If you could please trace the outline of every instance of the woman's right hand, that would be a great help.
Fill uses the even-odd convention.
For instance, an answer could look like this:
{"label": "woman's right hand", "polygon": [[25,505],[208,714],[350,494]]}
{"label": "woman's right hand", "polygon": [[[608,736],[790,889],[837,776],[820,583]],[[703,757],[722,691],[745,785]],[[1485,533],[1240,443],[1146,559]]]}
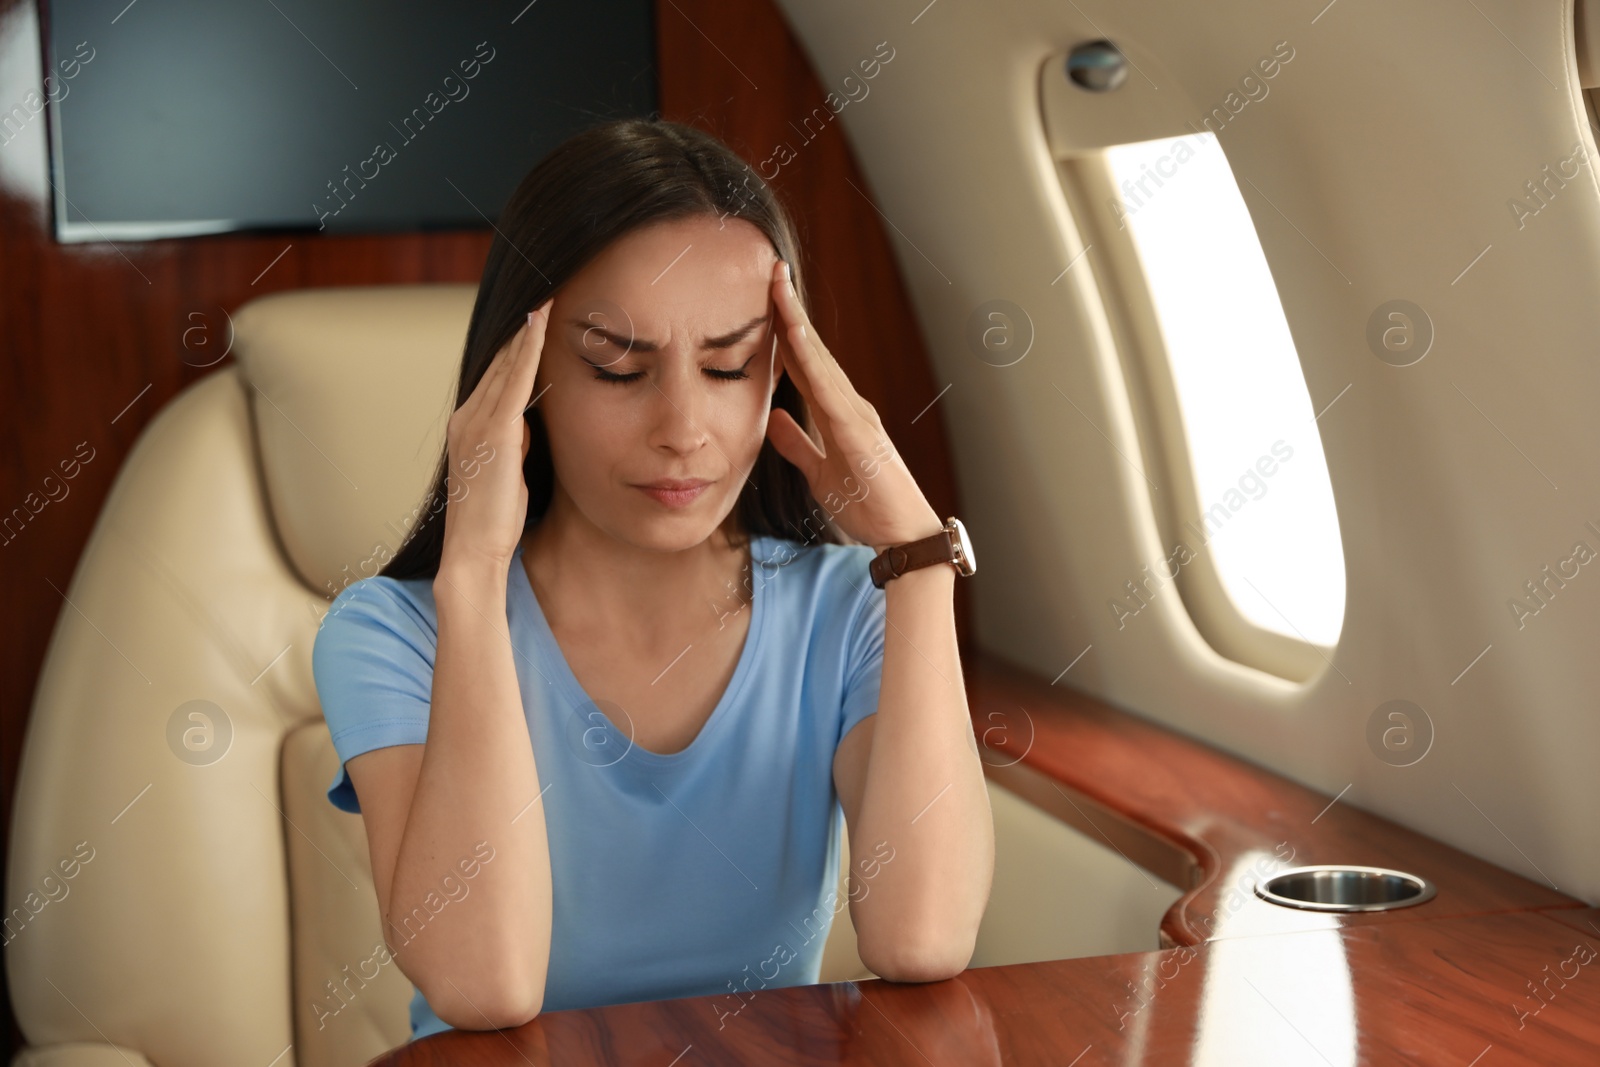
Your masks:
{"label": "woman's right hand", "polygon": [[542,352],[553,296],[528,316],[528,320],[497,353],[467,400],[451,414],[447,428],[449,471],[443,560],[456,559],[478,564],[486,562],[509,567],[524,530],[529,492],[521,469],[531,444],[531,430],[525,417]]}

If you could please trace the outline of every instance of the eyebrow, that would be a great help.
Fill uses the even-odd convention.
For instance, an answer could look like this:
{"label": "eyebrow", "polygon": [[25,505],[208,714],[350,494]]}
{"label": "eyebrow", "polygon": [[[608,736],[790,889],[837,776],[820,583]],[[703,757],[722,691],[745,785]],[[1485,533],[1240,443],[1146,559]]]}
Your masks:
{"label": "eyebrow", "polygon": [[[587,321],[574,319],[569,322],[570,326],[597,333],[612,343],[636,352],[656,352],[661,348],[658,342],[635,339],[630,340]],[[745,339],[754,328],[768,321],[770,317],[769,311],[720,336],[705,339],[701,346],[702,350],[728,349]]]}

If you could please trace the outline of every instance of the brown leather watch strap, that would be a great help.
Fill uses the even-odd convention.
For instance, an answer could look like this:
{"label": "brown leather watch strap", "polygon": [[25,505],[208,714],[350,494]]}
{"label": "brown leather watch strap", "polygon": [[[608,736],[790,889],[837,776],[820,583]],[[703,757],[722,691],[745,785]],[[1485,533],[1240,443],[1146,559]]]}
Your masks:
{"label": "brown leather watch strap", "polygon": [[946,527],[935,534],[917,541],[887,548],[871,561],[869,569],[874,585],[882,589],[888,580],[915,569],[945,562],[953,563],[959,558],[954,531]]}

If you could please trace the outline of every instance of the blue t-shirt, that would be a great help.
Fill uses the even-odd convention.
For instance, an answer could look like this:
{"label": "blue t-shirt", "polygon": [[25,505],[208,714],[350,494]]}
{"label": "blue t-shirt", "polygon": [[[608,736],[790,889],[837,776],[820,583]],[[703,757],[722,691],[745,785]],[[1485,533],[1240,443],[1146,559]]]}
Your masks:
{"label": "blue t-shirt", "polygon": [[[552,878],[553,923],[543,1011],[719,993],[719,1020],[763,988],[815,983],[832,916],[847,903],[836,891],[842,812],[832,778],[834,749],[850,729],[878,708],[884,642],[885,596],[869,579],[870,546],[814,544],[758,535],[752,538],[751,604],[743,606],[731,591],[718,613],[749,609],[753,615],[732,679],[695,740],[679,753],[659,754],[638,746],[585,694],[558,646],[517,553],[508,575],[507,614],[515,666],[541,787],[541,802],[527,810],[546,820]],[[426,742],[438,626],[431,578],[357,580],[338,594],[321,624],[312,653],[315,682],[341,765],[327,795],[343,811],[360,811],[344,762],[373,748]],[[413,1039],[447,1029],[418,990],[410,1006]]]}

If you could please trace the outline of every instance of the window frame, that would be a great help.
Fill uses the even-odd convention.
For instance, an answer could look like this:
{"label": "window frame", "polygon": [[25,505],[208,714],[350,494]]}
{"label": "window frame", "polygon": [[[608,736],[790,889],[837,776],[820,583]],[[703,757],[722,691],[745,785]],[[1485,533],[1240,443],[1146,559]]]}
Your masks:
{"label": "window frame", "polygon": [[[1172,552],[1180,542],[1189,544],[1196,556],[1169,579],[1197,630],[1214,650],[1233,661],[1303,684],[1331,666],[1336,646],[1290,636],[1258,625],[1243,614],[1226,591],[1212,553],[1192,544],[1185,524],[1205,528],[1185,419],[1154,302],[1131,230],[1109,218],[1110,212],[1094,208],[1121,200],[1105,148],[1053,156],[1059,182],[1078,233],[1092,249],[1086,257],[1129,391],[1128,398],[1142,454],[1146,457],[1151,480],[1163,489],[1148,493],[1164,554]],[[1345,617],[1349,608],[1347,579]]]}

